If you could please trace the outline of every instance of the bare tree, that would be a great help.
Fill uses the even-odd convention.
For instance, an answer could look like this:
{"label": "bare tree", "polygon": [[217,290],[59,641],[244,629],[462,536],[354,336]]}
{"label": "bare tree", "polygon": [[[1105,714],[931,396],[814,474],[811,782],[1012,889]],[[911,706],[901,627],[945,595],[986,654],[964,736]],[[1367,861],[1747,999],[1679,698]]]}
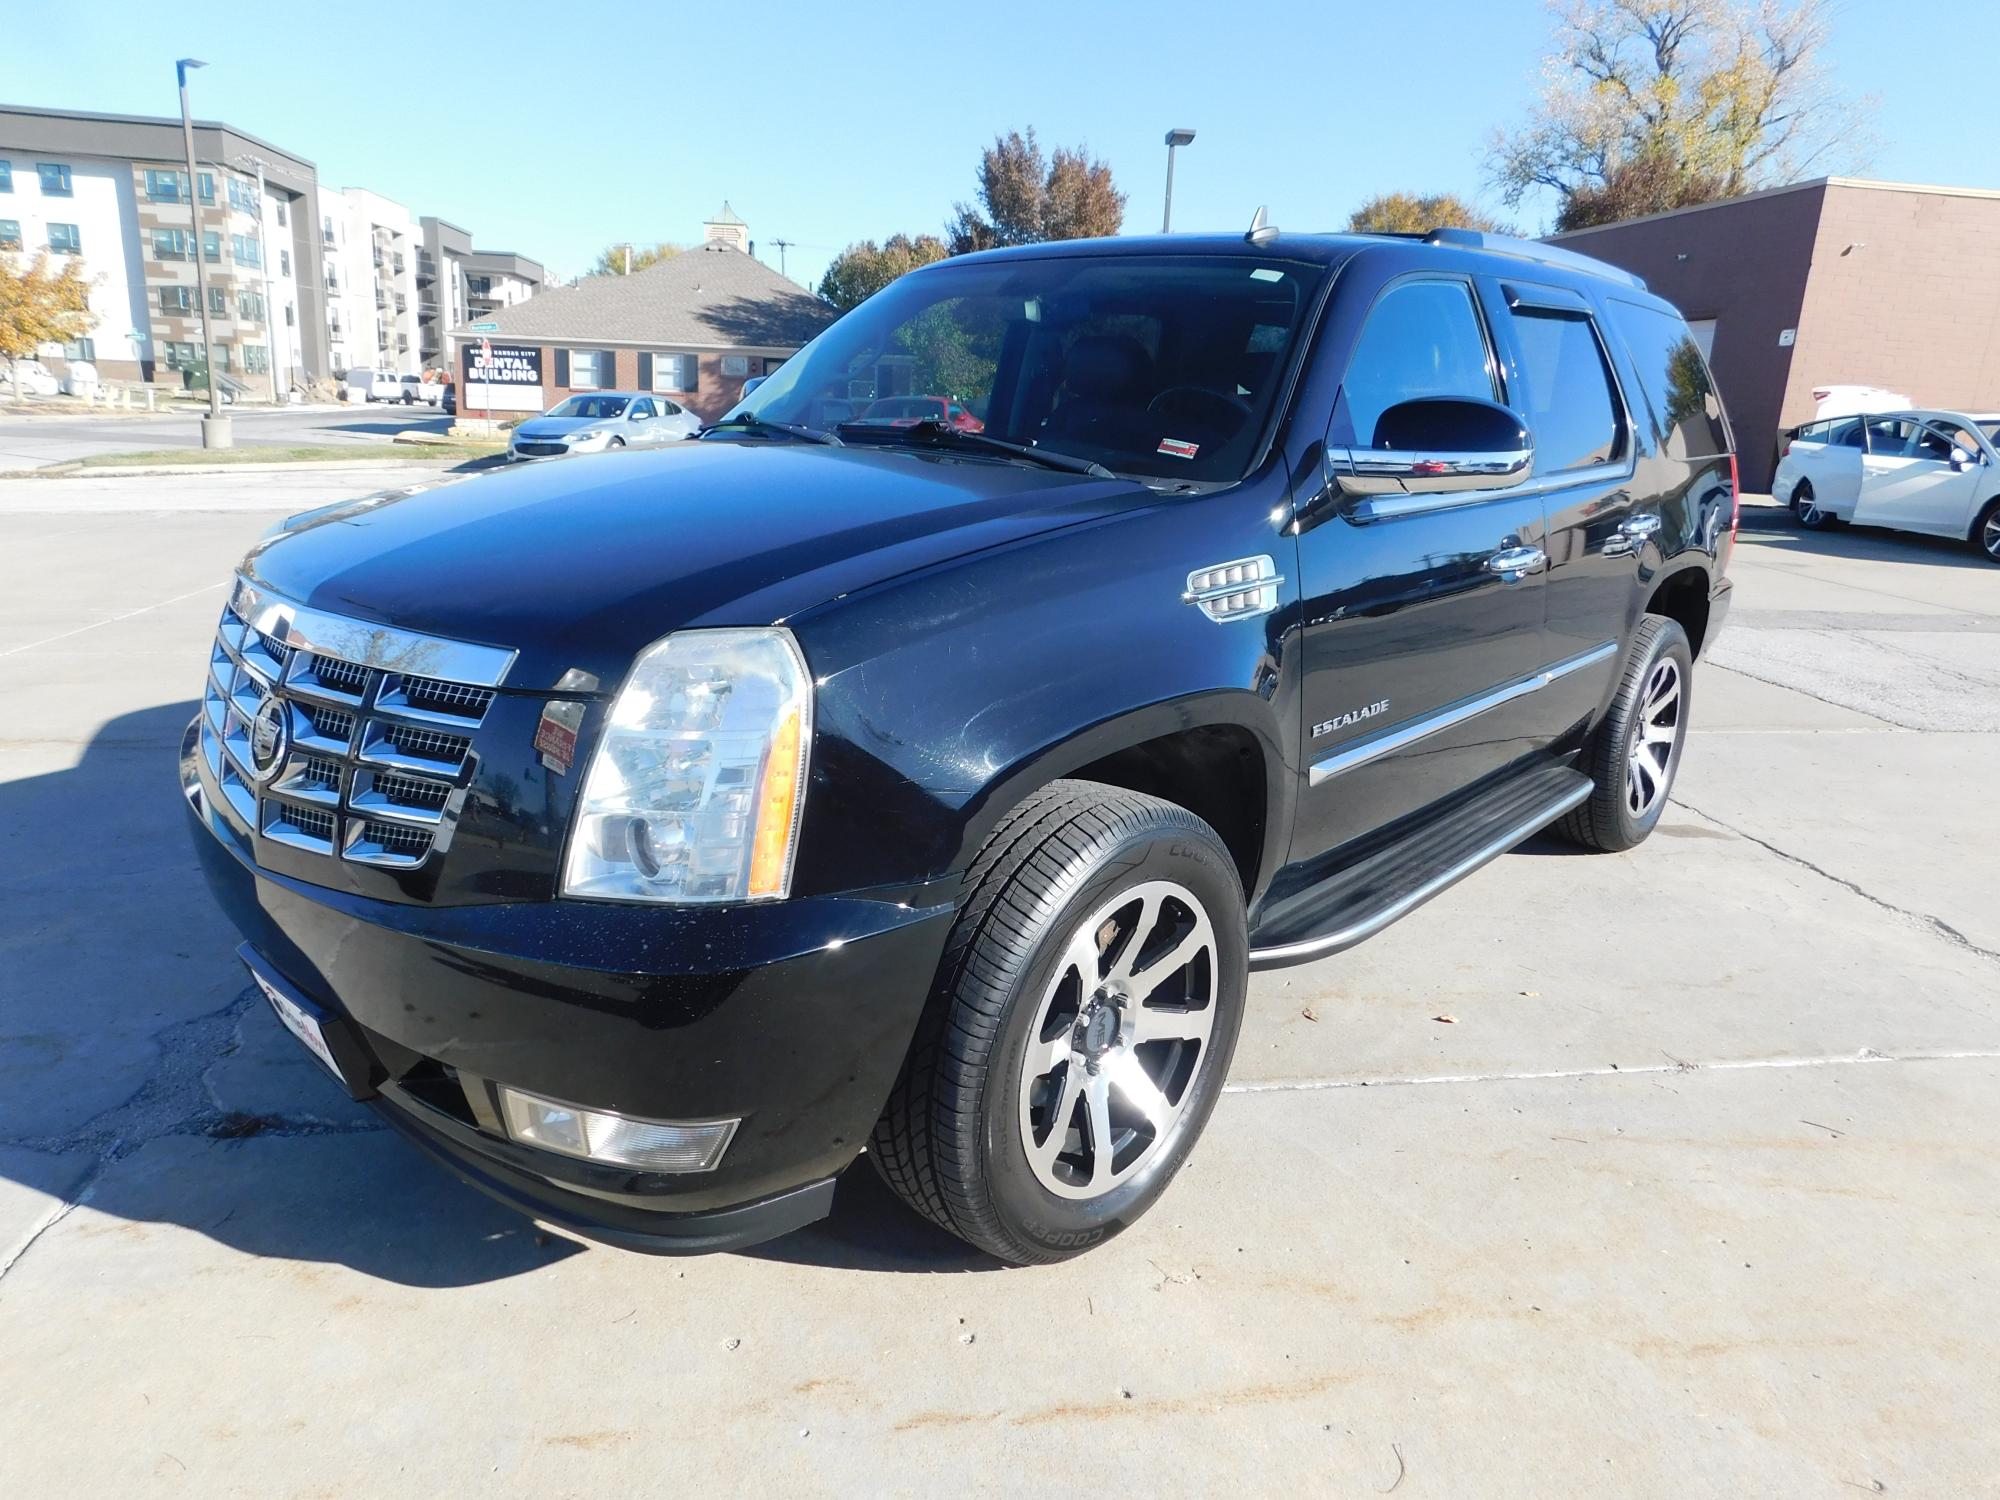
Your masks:
{"label": "bare tree", "polygon": [[1495,134],[1489,154],[1488,171],[1510,206],[1534,189],[1551,189],[1560,199],[1558,223],[1674,207],[1794,179],[1812,169],[1857,165],[1866,154],[1864,124],[1873,100],[1848,98],[1835,86],[1824,64],[1831,0],[1549,0],[1557,29],[1540,100],[1522,129]]}

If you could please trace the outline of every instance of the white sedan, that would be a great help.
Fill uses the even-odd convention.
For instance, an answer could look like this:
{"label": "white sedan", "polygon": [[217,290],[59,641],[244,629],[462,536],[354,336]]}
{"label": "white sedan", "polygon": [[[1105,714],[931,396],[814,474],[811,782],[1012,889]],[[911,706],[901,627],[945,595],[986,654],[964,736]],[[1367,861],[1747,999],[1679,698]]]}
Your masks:
{"label": "white sedan", "polygon": [[1801,525],[1813,530],[1838,521],[1967,539],[1997,563],[2000,558],[2000,414],[1905,410],[1811,422],[1798,429],[1782,455],[1771,487],[1774,496],[1790,505]]}

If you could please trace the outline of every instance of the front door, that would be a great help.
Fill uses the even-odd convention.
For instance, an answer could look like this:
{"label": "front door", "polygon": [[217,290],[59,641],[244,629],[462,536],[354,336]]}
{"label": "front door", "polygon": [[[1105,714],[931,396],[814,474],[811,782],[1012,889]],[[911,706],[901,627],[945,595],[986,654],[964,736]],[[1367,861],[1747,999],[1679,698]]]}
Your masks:
{"label": "front door", "polygon": [[1913,418],[1875,418],[1867,424],[1868,453],[1864,459],[1859,496],[1851,519],[1857,524],[1962,535],[1980,474],[1976,462],[1955,465],[1951,456],[1958,445],[1945,429]]}
{"label": "front door", "polygon": [[[1507,765],[1532,748],[1534,716],[1517,688],[1543,661],[1545,539],[1542,505],[1536,494],[1501,490],[1401,496],[1388,503],[1326,506],[1300,536],[1304,638],[1303,719],[1310,782],[1301,797],[1292,857],[1309,859],[1412,812]],[[1431,396],[1508,400],[1485,320],[1469,277],[1424,275],[1395,279],[1378,289],[1346,362],[1327,440],[1335,447],[1375,448],[1375,420],[1398,402]]]}

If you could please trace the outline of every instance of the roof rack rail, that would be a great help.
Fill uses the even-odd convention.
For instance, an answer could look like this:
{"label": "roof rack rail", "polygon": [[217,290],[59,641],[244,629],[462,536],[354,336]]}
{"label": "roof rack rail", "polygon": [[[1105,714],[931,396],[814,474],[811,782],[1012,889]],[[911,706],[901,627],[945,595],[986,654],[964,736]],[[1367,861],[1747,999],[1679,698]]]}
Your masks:
{"label": "roof rack rail", "polygon": [[1621,267],[1543,242],[1455,227],[1437,227],[1422,236],[1423,243],[1486,251],[1621,281],[1645,291],[1647,285],[1641,277]]}

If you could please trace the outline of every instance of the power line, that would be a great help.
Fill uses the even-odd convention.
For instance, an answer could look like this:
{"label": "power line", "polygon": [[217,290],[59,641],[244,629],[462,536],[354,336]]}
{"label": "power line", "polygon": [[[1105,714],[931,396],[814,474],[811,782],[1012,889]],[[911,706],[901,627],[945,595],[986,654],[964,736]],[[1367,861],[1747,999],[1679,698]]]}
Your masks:
{"label": "power line", "polygon": [[785,239],[779,238],[771,241],[780,251],[781,267],[780,265],[781,275],[785,275],[786,250],[798,243]]}

